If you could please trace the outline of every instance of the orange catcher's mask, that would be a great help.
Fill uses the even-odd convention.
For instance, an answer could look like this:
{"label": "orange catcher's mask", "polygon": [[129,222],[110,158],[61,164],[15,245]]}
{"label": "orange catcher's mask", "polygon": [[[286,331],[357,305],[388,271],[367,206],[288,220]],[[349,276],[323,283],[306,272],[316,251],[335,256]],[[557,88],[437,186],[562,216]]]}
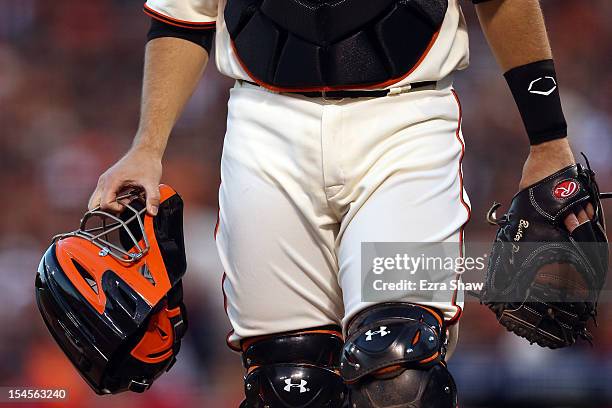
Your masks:
{"label": "orange catcher's mask", "polygon": [[56,236],[41,261],[36,278],[36,296],[39,309],[50,332],[60,347],[89,385],[99,394],[119,393],[127,390],[142,392],[149,388],[154,380],[173,365],[187,326],[186,312],[182,299],[182,278],[186,269],[186,263],[183,234],[183,200],[170,186],[160,185],[160,202],[158,216],[152,217],[146,213],[144,193],[134,190],[118,198],[125,208],[119,216],[96,208],[85,213],[78,230]]}

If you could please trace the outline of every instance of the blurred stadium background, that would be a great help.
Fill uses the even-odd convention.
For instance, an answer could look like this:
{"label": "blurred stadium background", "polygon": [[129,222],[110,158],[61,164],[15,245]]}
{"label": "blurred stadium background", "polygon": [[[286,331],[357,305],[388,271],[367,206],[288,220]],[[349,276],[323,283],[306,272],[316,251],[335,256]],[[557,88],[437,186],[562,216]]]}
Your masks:
{"label": "blurred stadium background", "polygon": [[[141,12],[142,1],[126,0],[0,0],[0,185],[3,191],[0,224],[0,386],[61,387],[69,389],[69,400],[61,404],[45,403],[44,407],[95,408],[237,407],[242,393],[240,357],[225,348],[226,323],[220,286],[222,270],[217,260],[212,234],[216,216],[219,159],[225,127],[226,102],[232,81],[220,76],[211,64],[172,137],[165,161],[164,181],[175,187],[186,200],[186,221],[189,267],[186,286],[191,328],[176,367],[146,394],[94,397],[49,337],[33,302],[33,280],[37,264],[52,235],[75,228],[99,174],[128,148],[137,123],[143,50],[149,20]],[[459,387],[463,407],[612,407],[612,313],[609,300],[601,305],[594,347],[582,343],[569,351],[542,350],[504,332],[488,311],[474,303],[468,303],[461,326],[460,344],[450,364]],[[612,0],[543,0],[561,82],[562,95],[574,150],[587,152],[604,191],[612,186]],[[472,68],[457,76],[456,85],[464,106],[464,133],[467,144],[465,167],[467,188],[473,204],[473,218],[467,230],[468,240],[490,240],[494,231],[485,225],[483,213],[494,199],[507,202],[515,192],[527,146],[520,119],[503,80],[479,30],[470,1],[461,0],[471,28]],[[19,407],[37,407],[42,405],[20,403]]]}

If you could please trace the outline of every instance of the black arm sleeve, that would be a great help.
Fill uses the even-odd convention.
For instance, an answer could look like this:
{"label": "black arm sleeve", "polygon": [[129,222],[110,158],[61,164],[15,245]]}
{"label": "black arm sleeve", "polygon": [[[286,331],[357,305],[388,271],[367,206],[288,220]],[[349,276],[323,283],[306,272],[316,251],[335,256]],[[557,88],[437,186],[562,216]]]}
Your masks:
{"label": "black arm sleeve", "polygon": [[152,18],[151,21],[151,25],[147,37],[147,41],[163,37],[172,37],[184,39],[194,43],[202,47],[210,54],[215,32],[214,28],[200,29],[183,28]]}
{"label": "black arm sleeve", "polygon": [[472,0],[472,3],[477,4],[487,2],[492,0]]}

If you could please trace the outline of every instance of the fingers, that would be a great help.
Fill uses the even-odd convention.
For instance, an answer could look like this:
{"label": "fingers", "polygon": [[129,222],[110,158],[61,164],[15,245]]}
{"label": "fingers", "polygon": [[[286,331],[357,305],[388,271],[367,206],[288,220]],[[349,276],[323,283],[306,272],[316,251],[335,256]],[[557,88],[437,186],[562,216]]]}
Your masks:
{"label": "fingers", "polygon": [[117,201],[118,190],[122,187],[121,184],[111,184],[103,189],[102,193],[101,191],[100,208],[103,210],[115,213],[120,213],[125,208],[122,204]]}
{"label": "fingers", "polygon": [[[128,182],[124,180],[110,178],[103,174],[99,179],[98,184],[89,201],[87,209],[92,210],[98,206],[102,210],[115,213],[119,213],[123,211],[127,202],[122,202],[122,200],[118,200],[120,193],[130,186],[136,186],[135,182]],[[159,184],[148,183],[142,185],[146,196],[146,209],[149,215],[153,216],[157,215],[160,199]]]}
{"label": "fingers", "polygon": [[153,216],[157,214],[160,200],[159,181],[161,177],[162,169],[160,157],[146,151],[134,150],[129,152],[103,174],[99,178],[97,187],[90,199],[88,206],[90,210],[98,206],[103,210],[116,213],[122,212],[129,200],[117,199],[124,193],[134,190],[146,193],[146,209],[149,215]]}
{"label": "fingers", "polygon": [[583,210],[582,207],[576,214],[572,213],[567,216],[564,221],[564,225],[570,233],[574,231],[578,226],[594,218],[594,209],[591,203],[588,203]]}
{"label": "fingers", "polygon": [[87,206],[90,211],[99,206],[100,202],[100,191],[98,186],[92,194],[90,198]]}
{"label": "fingers", "polygon": [[[109,185],[101,176],[98,186],[90,198],[87,209],[92,210],[98,206],[102,210],[115,213],[119,213],[123,211],[125,207],[121,200],[117,200],[119,193],[125,186],[121,183],[116,182]],[[160,198],[159,185],[150,185],[148,186],[143,186],[146,196],[146,208],[149,215],[153,216],[157,215],[159,206]]]}
{"label": "fingers", "polygon": [[567,229],[570,233],[574,231],[580,224],[578,218],[575,214],[571,213],[564,219],[564,224]]}
{"label": "fingers", "polygon": [[88,208],[90,211],[97,207],[103,210],[115,213],[121,212],[124,208],[124,206],[116,201],[118,191],[121,187],[121,183],[117,182],[109,182],[105,175],[103,175],[98,179],[98,184],[89,201]]}
{"label": "fingers", "polygon": [[146,185],[148,186],[143,186],[145,190],[146,198],[146,204],[147,212],[152,216],[156,216],[158,212],[160,199],[160,193],[158,185]]}
{"label": "fingers", "polygon": [[585,210],[581,208],[577,215],[577,218],[580,224],[589,221],[590,218],[588,216]]}
{"label": "fingers", "polygon": [[589,219],[593,219],[595,216],[595,211],[593,206],[591,203],[587,203],[585,210]]}

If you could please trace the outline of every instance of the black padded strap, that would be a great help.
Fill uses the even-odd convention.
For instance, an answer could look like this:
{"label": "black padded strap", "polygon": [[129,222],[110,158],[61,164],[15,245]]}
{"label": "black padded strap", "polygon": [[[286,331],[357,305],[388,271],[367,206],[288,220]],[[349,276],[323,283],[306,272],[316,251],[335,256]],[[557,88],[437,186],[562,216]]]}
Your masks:
{"label": "black padded strap", "polygon": [[167,371],[176,363],[176,357],[180,350],[181,342],[186,333],[188,326],[187,311],[183,301],[183,292],[182,281],[179,281],[175,286],[171,288],[167,295],[168,310],[172,310],[179,308],[180,312],[178,315],[170,316],[169,319],[172,326],[174,335],[173,354],[173,359],[170,365],[168,366]]}
{"label": "black padded strap", "polygon": [[292,333],[272,336],[260,339],[247,347],[243,354],[243,365],[248,369],[254,366],[259,366],[283,363],[306,363],[324,367],[333,368],[339,366],[339,358],[343,343],[342,339],[339,335],[332,332],[318,331],[308,331],[299,333]]}
{"label": "black padded strap", "polygon": [[183,291],[182,280],[179,280],[176,285],[175,285],[168,291],[167,296],[168,308],[173,309],[182,305],[183,303]]}

